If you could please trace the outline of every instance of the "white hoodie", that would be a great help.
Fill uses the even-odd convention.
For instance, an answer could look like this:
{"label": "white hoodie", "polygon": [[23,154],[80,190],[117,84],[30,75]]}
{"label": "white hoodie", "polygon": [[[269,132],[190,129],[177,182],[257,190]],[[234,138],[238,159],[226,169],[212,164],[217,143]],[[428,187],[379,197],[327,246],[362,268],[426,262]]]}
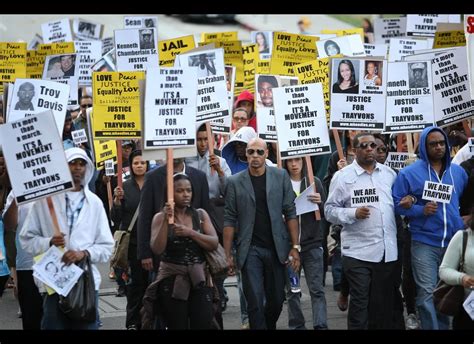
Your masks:
{"label": "white hoodie", "polygon": [[[65,234],[65,250],[87,250],[90,254],[94,275],[95,289],[99,290],[101,278],[95,263],[106,262],[111,258],[114,242],[103,205],[101,200],[89,190],[88,184],[93,175],[94,167],[84,150],[77,148],[72,148],[65,151],[66,157],[68,162],[78,158],[84,159],[87,163],[85,177],[82,184],[85,197],[83,206],[71,232],[67,223],[65,193],[51,196],[61,232]],[[53,226],[46,199],[35,201],[20,233],[20,243],[23,248],[34,256],[41,254],[48,250],[54,233]],[[40,292],[46,291],[41,283],[36,281]]]}

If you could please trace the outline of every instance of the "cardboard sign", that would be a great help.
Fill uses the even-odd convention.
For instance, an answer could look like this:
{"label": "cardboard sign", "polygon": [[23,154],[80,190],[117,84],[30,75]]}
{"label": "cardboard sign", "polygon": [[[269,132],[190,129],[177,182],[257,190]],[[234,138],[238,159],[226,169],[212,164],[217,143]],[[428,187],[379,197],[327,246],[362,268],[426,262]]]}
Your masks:
{"label": "cardboard sign", "polygon": [[158,66],[159,59],[156,32],[156,28],[144,28],[140,29],[114,30],[116,57],[116,66],[118,71],[144,71],[149,68]]}
{"label": "cardboard sign", "polygon": [[417,36],[434,37],[437,27],[437,23],[460,23],[460,15],[433,14],[407,14],[406,25],[407,32],[407,36]]}
{"label": "cardboard sign", "polygon": [[229,108],[229,116],[213,120],[210,122],[213,133],[218,133],[224,135],[229,135],[231,128],[231,121],[232,123],[231,114],[233,113],[234,99],[235,72],[236,68],[235,66],[225,66],[225,75],[226,79],[228,100]]}
{"label": "cardboard sign", "polygon": [[366,56],[365,51],[363,44],[363,40],[359,34],[355,34],[347,36],[341,36],[329,39],[318,41],[316,43],[317,48],[319,57],[322,58],[333,56],[340,54],[347,56],[356,57],[361,57]]}
{"label": "cardboard sign", "polygon": [[130,29],[143,28],[157,28],[158,26],[158,17],[156,16],[125,16],[124,19],[124,28]]}
{"label": "cardboard sign", "polygon": [[421,131],[425,128],[433,125],[434,119],[434,107],[432,91],[431,60],[423,60],[425,61],[403,62],[399,62],[389,63],[388,70],[385,128],[385,132],[414,132]]}
{"label": "cardboard sign", "polygon": [[105,165],[105,161],[112,159],[115,163],[117,160],[117,148],[116,141],[112,140],[93,140],[95,159],[96,165],[96,169],[99,170],[103,169]]}
{"label": "cardboard sign", "polygon": [[151,68],[147,70],[145,105],[144,136],[144,149],[156,149],[178,147],[194,146],[196,141],[196,105],[197,83],[196,73],[193,69],[171,68]]}
{"label": "cardboard sign", "polygon": [[243,58],[242,45],[241,41],[228,41],[224,42],[216,42],[216,47],[222,47],[224,51],[224,64],[236,67],[234,74],[234,85],[236,94],[240,94],[243,89],[244,83],[244,71]]}
{"label": "cardboard sign", "polygon": [[255,91],[255,81],[256,65],[259,58],[258,49],[256,44],[252,44],[250,45],[243,45],[242,48],[243,55],[244,77],[244,84],[243,89],[247,90],[253,94]]}
{"label": "cardboard sign", "polygon": [[85,40],[100,40],[102,33],[103,29],[103,25],[91,22],[83,19],[75,18],[72,25],[74,34],[78,39]]}
{"label": "cardboard sign", "polygon": [[176,56],[180,54],[188,51],[195,48],[195,41],[193,35],[176,38],[167,40],[163,40],[158,42],[159,50],[159,55],[160,59],[159,64],[160,67],[173,67]]}
{"label": "cardboard sign", "polygon": [[29,79],[17,79],[13,88],[12,96],[9,102],[11,105],[8,115],[8,121],[16,121],[22,118],[41,113],[48,110],[52,110],[59,135],[62,135],[69,93],[69,86],[59,83],[47,80]]}
{"label": "cardboard sign", "polygon": [[4,155],[9,171],[14,172],[9,174],[14,194],[18,204],[29,202],[68,190],[74,187],[68,164],[65,157],[62,141],[56,128],[55,121],[52,110],[40,113],[5,124],[0,126],[0,145],[3,149]]}
{"label": "cardboard sign", "polygon": [[352,209],[353,208],[373,206],[375,203],[379,203],[379,196],[376,188],[355,188],[351,189],[350,200]]}
{"label": "cardboard sign", "polygon": [[262,75],[256,74],[255,79],[255,83],[257,91],[256,96],[257,127],[258,136],[268,142],[278,142],[275,124],[275,119],[274,108],[275,98],[272,91],[278,87],[297,85],[298,81],[297,78],[293,77],[273,75]]}
{"label": "cardboard sign", "polygon": [[250,41],[255,44],[257,48],[257,52],[261,60],[267,60],[271,59],[271,55],[273,47],[273,31],[250,31]]}
{"label": "cardboard sign", "polygon": [[385,165],[397,171],[399,171],[404,168],[409,157],[409,153],[389,152],[386,160],[384,164]]}
{"label": "cardboard sign", "polygon": [[46,22],[48,23],[41,24],[42,34],[43,39],[45,43],[64,42],[72,42],[73,38],[70,24],[69,19],[65,18],[57,21]]}
{"label": "cardboard sign", "polygon": [[423,190],[422,199],[425,200],[444,203],[448,204],[450,203],[453,190],[453,185],[446,184],[428,181],[425,181]]}
{"label": "cardboard sign", "polygon": [[388,50],[388,44],[364,44],[364,48],[366,53],[366,56],[371,57],[382,57],[385,59],[387,58]]}
{"label": "cardboard sign", "polygon": [[384,43],[386,44],[390,43],[390,39],[397,37],[405,36],[406,32],[406,17],[400,17],[398,18],[375,18],[374,23],[374,36],[376,44]]}
{"label": "cardboard sign", "polygon": [[114,162],[112,159],[105,161],[105,175],[108,176],[113,176],[115,175]]}
{"label": "cardboard sign", "polygon": [[321,83],[302,85],[281,87],[274,90],[275,107],[275,119],[279,145],[280,154],[282,159],[314,155],[327,154],[331,152],[331,147],[327,128],[323,93]]}
{"label": "cardboard sign", "polygon": [[94,107],[93,126],[94,138],[99,139],[105,139],[114,138],[118,139],[135,138],[141,136],[141,119],[140,100],[139,81],[144,79],[144,72],[93,72],[93,99]]}
{"label": "cardboard sign", "polygon": [[75,41],[75,49],[78,54],[78,61],[75,62],[78,64],[78,75],[79,86],[92,86],[92,71],[91,67],[101,58],[102,45],[101,41],[95,40],[97,41]]}
{"label": "cardboard sign", "polygon": [[14,82],[16,78],[26,78],[26,43],[6,42],[2,42],[0,45],[0,83],[5,82]]}
{"label": "cardboard sign", "polygon": [[[332,58],[330,125],[331,129],[356,130],[356,129],[367,130],[383,130],[384,126],[385,110],[385,97],[387,81],[387,61],[374,58],[360,59]],[[345,78],[349,75],[349,79]]]}
{"label": "cardboard sign", "polygon": [[316,42],[320,38],[312,36],[297,34],[293,34],[285,32],[274,32],[274,39],[270,69],[270,74],[293,76],[294,72],[293,66],[299,64],[313,60],[319,55],[316,48]]}
{"label": "cardboard sign", "polygon": [[234,41],[238,40],[238,33],[237,31],[233,31],[231,32],[225,32],[205,33],[201,33],[201,42],[205,44],[204,45],[212,42],[225,41]]}
{"label": "cardboard sign", "polygon": [[84,142],[88,142],[88,141],[85,129],[78,129],[80,130],[71,131],[71,134],[75,145],[78,146],[82,143]]}
{"label": "cardboard sign", "polygon": [[418,50],[429,49],[430,47],[427,39],[410,39],[404,38],[400,39],[396,38],[391,38],[389,46],[389,62],[400,61],[402,60],[404,56],[413,55]]}

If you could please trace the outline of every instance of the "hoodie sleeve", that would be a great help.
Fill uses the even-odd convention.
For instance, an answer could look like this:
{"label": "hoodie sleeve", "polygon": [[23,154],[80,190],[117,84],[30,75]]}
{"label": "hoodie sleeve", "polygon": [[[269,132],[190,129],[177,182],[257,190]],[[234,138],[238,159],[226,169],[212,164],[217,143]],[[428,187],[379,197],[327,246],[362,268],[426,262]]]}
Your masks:
{"label": "hoodie sleeve", "polygon": [[98,212],[97,224],[97,230],[93,245],[87,248],[88,253],[89,252],[92,263],[103,263],[108,261],[112,255],[113,250],[114,246],[114,240],[112,236],[107,217],[104,209],[100,209]]}
{"label": "hoodie sleeve", "polygon": [[424,205],[417,204],[422,200],[417,199],[417,203],[412,205],[408,210],[404,208],[399,205],[402,198],[408,195],[411,195],[411,189],[405,173],[404,174],[402,170],[397,177],[392,187],[392,195],[395,207],[395,214],[400,215],[406,216],[410,218],[420,217],[424,216],[423,209],[424,209]]}
{"label": "hoodie sleeve", "polygon": [[20,244],[23,249],[34,256],[36,256],[45,252],[49,249],[52,236],[45,237],[41,229],[40,217],[38,212],[40,206],[40,202],[36,202],[31,209],[27,216],[24,224],[20,232],[19,237]]}

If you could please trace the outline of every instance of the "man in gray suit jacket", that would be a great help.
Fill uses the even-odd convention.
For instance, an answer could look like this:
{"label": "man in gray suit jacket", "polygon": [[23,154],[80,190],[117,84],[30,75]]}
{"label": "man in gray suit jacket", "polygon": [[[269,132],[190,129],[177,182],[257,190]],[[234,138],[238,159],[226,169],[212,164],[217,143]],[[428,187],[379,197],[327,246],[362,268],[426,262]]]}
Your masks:
{"label": "man in gray suit jacket", "polygon": [[[234,231],[238,226],[237,237],[237,263],[241,270],[244,293],[248,303],[249,320],[251,329],[276,329],[276,323],[280,315],[285,295],[284,291],[285,283],[287,278],[285,266],[289,257],[293,257],[290,263],[295,270],[300,270],[298,223],[294,201],[295,196],[288,174],[283,170],[264,165],[268,152],[266,144],[262,139],[256,138],[250,140],[247,146],[246,154],[249,165],[247,169],[229,178],[226,190],[226,200],[224,222],[224,246],[231,274],[235,266],[231,252]],[[281,216],[285,216],[286,224]]]}

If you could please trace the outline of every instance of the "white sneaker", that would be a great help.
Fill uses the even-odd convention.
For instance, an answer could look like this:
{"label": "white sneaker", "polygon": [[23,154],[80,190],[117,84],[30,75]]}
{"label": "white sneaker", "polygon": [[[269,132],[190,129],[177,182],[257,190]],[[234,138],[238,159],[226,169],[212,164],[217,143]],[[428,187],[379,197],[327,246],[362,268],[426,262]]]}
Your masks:
{"label": "white sneaker", "polygon": [[405,326],[407,330],[412,330],[419,329],[419,323],[417,318],[415,314],[412,313],[407,316],[405,322]]}

